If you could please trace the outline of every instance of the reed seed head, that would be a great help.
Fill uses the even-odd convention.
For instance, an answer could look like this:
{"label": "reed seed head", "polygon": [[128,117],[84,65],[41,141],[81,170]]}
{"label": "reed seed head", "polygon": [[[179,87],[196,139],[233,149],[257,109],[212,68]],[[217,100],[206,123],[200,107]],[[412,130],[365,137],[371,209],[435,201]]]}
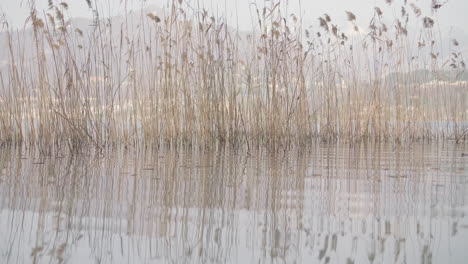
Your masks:
{"label": "reed seed head", "polygon": [[346,11],[346,13],[348,21],[355,21],[356,19],[356,17],[352,12]]}

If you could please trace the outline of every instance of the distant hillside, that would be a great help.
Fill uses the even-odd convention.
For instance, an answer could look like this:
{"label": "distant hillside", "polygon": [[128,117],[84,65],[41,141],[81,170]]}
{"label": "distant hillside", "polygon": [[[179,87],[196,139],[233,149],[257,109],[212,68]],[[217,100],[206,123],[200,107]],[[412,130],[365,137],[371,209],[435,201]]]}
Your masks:
{"label": "distant hillside", "polygon": [[434,72],[427,70],[417,70],[419,71],[414,71],[410,73],[391,73],[385,78],[385,82],[389,85],[404,84],[425,83],[437,80],[438,81],[445,81],[449,82],[462,81],[468,81],[468,72],[446,71],[442,71]]}
{"label": "distant hillside", "polygon": [[[138,11],[130,12],[126,17],[122,16],[116,16],[104,20],[112,26],[113,30],[112,37],[116,43],[120,40],[120,28],[124,26],[124,30],[129,36],[141,34],[142,30],[141,24],[146,24],[150,22],[147,17],[147,13],[152,13],[157,14],[163,18],[168,11],[156,6],[149,6],[142,10]],[[448,81],[468,81],[468,72],[440,71],[436,73],[428,70],[420,70],[410,73],[392,73],[385,77],[385,82],[390,85],[398,83],[423,83],[435,80]],[[30,27],[13,33],[13,45],[16,49],[21,48],[24,56],[26,60],[35,57],[35,51],[32,30]],[[75,29],[80,29],[85,36],[89,36],[96,29],[93,25],[93,20],[86,18],[75,17],[68,20],[67,23],[71,29],[70,33]],[[0,32],[0,46],[4,51],[0,53],[0,71],[5,70],[9,62],[9,55],[7,41],[7,32]],[[466,48],[468,43],[468,34],[464,34],[463,29],[455,28],[453,30],[460,44],[462,55],[468,51]],[[238,33],[241,38],[244,38],[252,32],[244,31]],[[451,39],[447,37],[442,43],[451,43]]]}

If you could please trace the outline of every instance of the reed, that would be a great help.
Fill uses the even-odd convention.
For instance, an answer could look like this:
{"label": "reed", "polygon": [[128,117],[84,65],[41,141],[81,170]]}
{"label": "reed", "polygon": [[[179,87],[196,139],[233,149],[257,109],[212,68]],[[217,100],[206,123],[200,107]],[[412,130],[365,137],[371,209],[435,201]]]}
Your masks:
{"label": "reed", "polygon": [[[386,24],[385,13],[378,7],[373,8],[374,17],[368,26],[361,28],[359,18],[350,11],[343,12],[354,32],[346,32],[326,14],[319,18],[317,27],[304,27],[301,18],[286,13],[285,3],[277,1],[265,2],[265,6],[254,6],[254,19],[257,23],[250,32],[242,32],[228,24],[225,20],[183,1],[171,1],[164,13],[143,12],[139,15],[127,14],[125,18],[101,18],[97,9],[91,29],[75,28],[67,17],[68,4],[50,2],[49,10],[43,15],[38,13],[32,3],[29,19],[31,30],[12,32],[4,22],[6,38],[1,47],[9,53],[7,67],[0,69],[0,142],[39,145],[67,144],[72,148],[85,144],[101,148],[111,144],[180,145],[200,145],[214,142],[248,147],[261,146],[272,148],[303,145],[314,139],[328,140],[409,142],[427,140],[450,140],[465,141],[468,136],[468,82],[457,81],[466,68],[457,40],[452,43],[449,57],[442,57],[434,13],[426,15],[414,4],[401,3],[401,16],[392,18],[394,24]],[[408,29],[409,20],[420,26],[415,32]],[[453,82],[442,81],[442,76],[453,74]],[[385,1],[389,5],[398,5],[393,1]],[[26,46],[28,38],[34,47]],[[92,9],[92,1],[86,1]],[[418,36],[415,42],[411,36]]]}

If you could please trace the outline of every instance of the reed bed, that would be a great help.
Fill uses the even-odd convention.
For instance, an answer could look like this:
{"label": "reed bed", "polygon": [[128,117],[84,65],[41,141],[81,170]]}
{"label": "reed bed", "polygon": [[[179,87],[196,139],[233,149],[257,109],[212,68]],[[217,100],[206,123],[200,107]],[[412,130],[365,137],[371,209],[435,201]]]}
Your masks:
{"label": "reed bed", "polygon": [[[139,15],[129,14],[122,18],[101,18],[91,1],[86,1],[95,14],[93,25],[85,29],[75,27],[67,17],[68,4],[51,2],[47,12],[40,15],[32,3],[29,21],[32,30],[14,32],[4,23],[6,39],[0,46],[9,53],[8,66],[0,69],[0,142],[40,145],[68,144],[71,148],[88,143],[100,148],[110,144],[194,145],[214,142],[249,147],[263,145],[268,147],[302,145],[316,139],[325,140],[409,142],[427,140],[450,140],[465,141],[468,137],[468,82],[457,81],[466,68],[458,41],[452,40],[449,56],[442,57],[442,45],[437,38],[435,14],[441,6],[433,6],[432,14],[423,14],[419,7],[402,1],[399,17],[390,17],[391,23],[380,8],[373,8],[374,18],[364,27],[352,12],[345,12],[349,24],[340,27],[326,14],[319,18],[317,24],[307,28],[300,17],[287,13],[284,1],[270,1],[252,8],[256,25],[247,33],[229,25],[223,17],[216,17],[188,2],[172,1],[163,13],[143,11]],[[411,30],[408,23],[418,24],[419,28]],[[30,39],[33,47],[26,46],[25,39]],[[350,26],[355,30],[347,31],[341,28]]]}

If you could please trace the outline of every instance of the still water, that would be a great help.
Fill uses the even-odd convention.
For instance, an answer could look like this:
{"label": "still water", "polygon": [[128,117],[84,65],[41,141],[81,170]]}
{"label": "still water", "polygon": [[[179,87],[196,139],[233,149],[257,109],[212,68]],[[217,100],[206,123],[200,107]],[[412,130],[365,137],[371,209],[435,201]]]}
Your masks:
{"label": "still water", "polygon": [[37,151],[12,148],[0,149],[0,263],[468,263],[468,158],[461,155],[468,152],[468,145],[432,144],[395,148],[390,145],[318,145],[302,150],[277,153],[260,152],[250,155],[224,149],[188,151],[138,150],[119,149],[110,151],[100,157],[85,153],[71,156],[62,154],[42,155]]}

